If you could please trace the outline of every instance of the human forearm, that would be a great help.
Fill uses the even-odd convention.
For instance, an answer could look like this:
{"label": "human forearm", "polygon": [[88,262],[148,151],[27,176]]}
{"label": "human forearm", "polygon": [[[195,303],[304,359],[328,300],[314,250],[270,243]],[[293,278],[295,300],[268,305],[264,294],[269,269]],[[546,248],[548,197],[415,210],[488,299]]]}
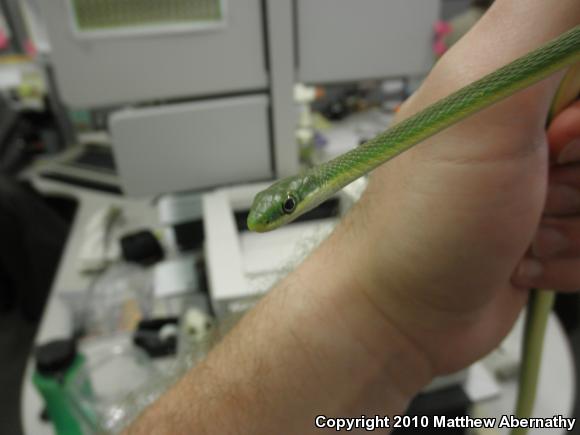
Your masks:
{"label": "human forearm", "polygon": [[130,428],[129,434],[153,433],[246,434],[307,434],[315,431],[315,417],[320,414],[332,416],[390,415],[403,412],[409,400],[430,378],[429,367],[421,354],[385,320],[381,312],[366,299],[364,293],[356,291],[356,278],[340,272],[347,270],[348,253],[340,240],[332,237],[302,266],[261,302],[208,357],[202,364],[194,369]]}
{"label": "human forearm", "polygon": [[[430,379],[434,360],[437,373],[462,367],[492,349],[509,329],[526,300],[526,293],[510,285],[510,274],[529,245],[541,211],[547,171],[543,118],[557,82],[557,76],[459,125],[397,158],[394,162],[378,169],[364,198],[323,246],[258,305],[210,356],[141,417],[130,433],[276,433],[308,433],[314,431],[314,417],[318,414],[334,415],[387,414],[402,413],[409,399]],[[402,116],[413,112],[550,39],[578,22],[577,0],[539,1],[498,0],[492,14],[443,58],[420,91],[403,107]]]}

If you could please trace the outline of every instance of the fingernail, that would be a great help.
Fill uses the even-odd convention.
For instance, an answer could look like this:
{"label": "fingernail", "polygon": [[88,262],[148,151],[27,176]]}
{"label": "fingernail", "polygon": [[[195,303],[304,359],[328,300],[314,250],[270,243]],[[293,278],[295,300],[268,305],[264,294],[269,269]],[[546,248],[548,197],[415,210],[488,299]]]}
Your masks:
{"label": "fingernail", "polygon": [[580,139],[575,139],[566,145],[559,154],[557,161],[560,164],[564,164],[569,163],[576,162],[580,161]]}
{"label": "fingernail", "polygon": [[552,228],[545,227],[539,229],[532,244],[532,251],[535,256],[539,258],[548,258],[566,249],[569,245],[569,240],[560,232]]}
{"label": "fingernail", "polygon": [[521,280],[527,283],[534,280],[538,278],[542,275],[543,271],[543,266],[539,261],[532,259],[527,258],[522,261],[518,267],[517,273],[517,277]]}
{"label": "fingernail", "polygon": [[580,210],[580,190],[561,184],[551,184],[548,191],[547,200],[545,208],[547,213],[554,213],[558,214],[565,213],[572,213]]}

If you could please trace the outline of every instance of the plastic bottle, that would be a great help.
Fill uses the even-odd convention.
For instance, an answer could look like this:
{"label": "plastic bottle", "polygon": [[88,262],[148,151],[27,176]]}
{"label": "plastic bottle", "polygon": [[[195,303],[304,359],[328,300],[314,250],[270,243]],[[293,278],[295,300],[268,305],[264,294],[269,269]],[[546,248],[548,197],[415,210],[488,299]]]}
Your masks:
{"label": "plastic bottle", "polygon": [[67,388],[68,384],[77,377],[80,371],[85,370],[85,359],[83,355],[77,352],[75,341],[69,339],[52,341],[36,348],[36,369],[33,375],[33,382],[43,398],[51,421],[58,435],[83,435],[81,425],[76,418]]}

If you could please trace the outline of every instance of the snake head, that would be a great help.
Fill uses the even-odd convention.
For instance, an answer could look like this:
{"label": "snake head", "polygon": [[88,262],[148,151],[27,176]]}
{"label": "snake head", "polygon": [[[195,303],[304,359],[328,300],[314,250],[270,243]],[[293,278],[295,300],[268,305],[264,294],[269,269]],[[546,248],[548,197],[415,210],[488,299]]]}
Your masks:
{"label": "snake head", "polygon": [[266,232],[277,228],[292,221],[315,206],[309,199],[317,188],[317,184],[312,176],[304,175],[283,179],[275,183],[267,189],[258,193],[254,199],[250,212],[247,219],[247,226],[251,231],[262,232]]}

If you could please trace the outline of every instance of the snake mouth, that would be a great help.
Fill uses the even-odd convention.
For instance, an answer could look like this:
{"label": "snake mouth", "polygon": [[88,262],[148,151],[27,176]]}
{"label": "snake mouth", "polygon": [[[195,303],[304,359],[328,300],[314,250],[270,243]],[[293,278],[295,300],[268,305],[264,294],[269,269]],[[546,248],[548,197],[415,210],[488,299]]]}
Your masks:
{"label": "snake mouth", "polygon": [[270,221],[266,218],[253,210],[250,210],[246,223],[247,226],[250,231],[261,233],[269,232],[278,228],[285,224],[290,219],[284,219],[282,218]]}
{"label": "snake mouth", "polygon": [[248,216],[246,224],[248,229],[251,231],[260,233],[268,231],[268,227],[253,216],[254,213],[251,210]]}
{"label": "snake mouth", "polygon": [[255,197],[247,218],[246,225],[250,231],[259,232],[265,232],[269,230],[270,222],[269,215],[272,200],[270,196],[264,194],[264,192],[260,192]]}
{"label": "snake mouth", "polygon": [[261,233],[267,232],[276,229],[283,224],[277,219],[273,219],[267,207],[263,206],[266,201],[262,202],[258,196],[255,201],[256,203],[251,208],[246,221],[246,225],[250,231]]}

